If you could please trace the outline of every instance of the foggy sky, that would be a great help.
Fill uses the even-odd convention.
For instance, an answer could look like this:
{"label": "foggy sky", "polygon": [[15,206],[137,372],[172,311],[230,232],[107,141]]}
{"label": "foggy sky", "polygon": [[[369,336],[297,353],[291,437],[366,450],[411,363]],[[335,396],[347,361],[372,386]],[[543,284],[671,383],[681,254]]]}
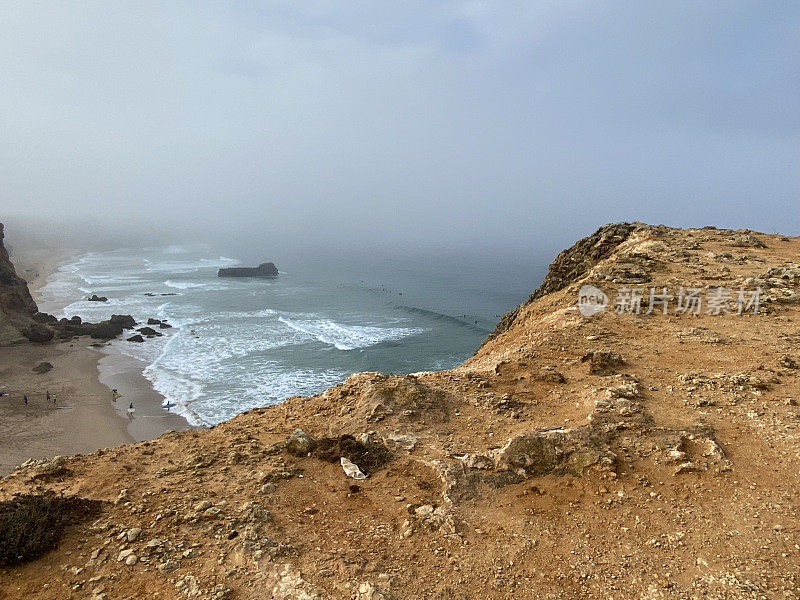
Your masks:
{"label": "foggy sky", "polygon": [[682,226],[713,225],[800,234],[800,2],[509,2],[65,2],[1,2],[0,7],[0,221],[34,217],[99,224],[108,231],[269,242],[359,248],[416,246],[512,248],[562,247],[607,221],[636,220]]}

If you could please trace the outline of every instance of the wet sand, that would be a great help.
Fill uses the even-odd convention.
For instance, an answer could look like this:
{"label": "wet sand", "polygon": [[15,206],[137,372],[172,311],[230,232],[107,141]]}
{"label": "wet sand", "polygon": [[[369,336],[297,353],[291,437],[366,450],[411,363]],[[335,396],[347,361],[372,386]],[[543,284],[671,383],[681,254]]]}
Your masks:
{"label": "wet sand", "polygon": [[[142,374],[145,364],[133,358],[120,354],[111,349],[107,350],[103,349],[104,354],[98,363],[99,373],[99,381],[110,390],[116,389],[119,395],[112,403],[118,416],[126,420],[128,433],[136,442],[151,439],[167,431],[186,429],[190,427],[189,423],[180,415],[165,410],[161,407],[165,400],[163,396],[153,389],[149,381]],[[128,410],[132,403],[134,407],[134,413]]]}

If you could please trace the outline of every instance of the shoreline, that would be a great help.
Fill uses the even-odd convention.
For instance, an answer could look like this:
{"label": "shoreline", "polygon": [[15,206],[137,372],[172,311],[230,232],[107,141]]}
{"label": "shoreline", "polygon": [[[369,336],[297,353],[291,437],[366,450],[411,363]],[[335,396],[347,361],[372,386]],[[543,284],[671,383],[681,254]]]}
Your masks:
{"label": "shoreline", "polygon": [[[154,389],[151,383],[143,374],[146,363],[121,353],[110,347],[104,347],[100,351],[101,356],[98,361],[98,380],[111,391],[116,389],[119,395],[111,402],[118,417],[126,421],[128,435],[136,442],[153,439],[166,432],[196,428],[180,415],[163,409],[164,396]],[[128,408],[132,402],[136,412],[129,413]]]}
{"label": "shoreline", "polygon": [[[105,448],[153,439],[169,431],[194,428],[184,417],[162,409],[163,396],[157,392],[143,374],[144,364],[108,346],[98,349],[90,346],[87,337],[41,345],[29,344],[0,347],[0,390],[6,394],[0,402],[0,477],[8,474],[19,464],[31,458],[40,459],[57,455],[86,454]],[[38,305],[42,300],[41,290],[62,265],[78,256],[78,251],[69,251],[58,256],[57,252],[39,249],[23,258],[12,257],[19,264],[18,272],[28,283],[29,289]],[[40,362],[50,362],[54,367],[44,375],[31,371]],[[46,401],[47,391],[57,395],[58,407]],[[117,389],[123,396],[115,399],[111,389]],[[131,414],[127,409],[132,401],[136,411]],[[29,400],[27,406],[22,399],[26,394]]]}

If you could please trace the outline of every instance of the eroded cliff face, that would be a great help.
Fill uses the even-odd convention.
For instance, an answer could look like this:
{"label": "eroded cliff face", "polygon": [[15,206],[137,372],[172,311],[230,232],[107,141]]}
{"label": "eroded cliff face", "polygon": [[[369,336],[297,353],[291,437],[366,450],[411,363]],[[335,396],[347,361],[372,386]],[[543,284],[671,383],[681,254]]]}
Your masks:
{"label": "eroded cliff face", "polygon": [[581,239],[569,248],[561,252],[551,264],[543,282],[526,301],[504,315],[484,344],[510,328],[520,312],[525,306],[547,294],[558,291],[580,278],[600,261],[609,257],[618,246],[627,240],[634,231],[650,229],[650,226],[640,223],[626,223],[609,224],[602,226],[594,233]]}
{"label": "eroded cliff face", "polygon": [[31,318],[38,310],[25,281],[18,276],[4,245],[4,226],[0,222],[0,345],[24,340],[22,330],[31,325]]}
{"label": "eroded cliff face", "polygon": [[[707,228],[686,230],[625,224],[605,227],[558,256],[536,298],[521,305],[505,327],[464,364],[449,371],[397,375],[358,373],[323,393],[244,413],[211,429],[167,434],[159,439],[84,456],[29,462],[0,482],[0,500],[48,490],[104,502],[98,519],[74,526],[57,549],[31,563],[0,572],[8,598],[117,597],[389,600],[450,600],[526,598],[642,598],[790,598],[800,591],[800,478],[800,238]],[[582,285],[598,286],[610,298],[606,310],[585,317],[575,305]],[[758,310],[736,308],[738,289],[761,292]],[[668,311],[648,310],[650,288],[673,297]],[[639,310],[614,310],[633,288],[642,296]],[[680,310],[691,288],[704,299],[698,311]],[[368,477],[356,480],[347,475],[339,459],[353,463]]]}

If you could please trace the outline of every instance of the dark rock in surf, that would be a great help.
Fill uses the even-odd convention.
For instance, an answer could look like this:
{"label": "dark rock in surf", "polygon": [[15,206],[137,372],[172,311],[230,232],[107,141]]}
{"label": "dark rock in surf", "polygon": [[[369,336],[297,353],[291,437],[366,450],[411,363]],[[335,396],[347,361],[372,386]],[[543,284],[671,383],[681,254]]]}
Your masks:
{"label": "dark rock in surf", "polygon": [[140,333],[148,337],[162,336],[163,334],[153,329],[152,327],[147,326],[137,329]]}
{"label": "dark rock in surf", "polygon": [[143,342],[145,341],[142,335],[137,334],[127,338],[127,341],[132,342]]}
{"label": "dark rock in surf", "polygon": [[86,324],[84,330],[87,331],[91,338],[96,339],[110,339],[120,335],[123,331],[121,324],[112,323],[109,321],[105,321],[95,324]]}
{"label": "dark rock in surf", "polygon": [[130,315],[119,315],[114,314],[110,318],[108,322],[112,324],[120,326],[124,329],[133,329],[137,324],[134,318]]}
{"label": "dark rock in surf", "polygon": [[104,296],[98,296],[94,293],[92,296],[88,298],[88,301],[97,302],[107,302],[108,298]]}
{"label": "dark rock in surf", "polygon": [[245,267],[223,268],[218,270],[218,277],[267,277],[272,278],[278,276],[278,270],[272,262],[261,263],[258,267]]}

